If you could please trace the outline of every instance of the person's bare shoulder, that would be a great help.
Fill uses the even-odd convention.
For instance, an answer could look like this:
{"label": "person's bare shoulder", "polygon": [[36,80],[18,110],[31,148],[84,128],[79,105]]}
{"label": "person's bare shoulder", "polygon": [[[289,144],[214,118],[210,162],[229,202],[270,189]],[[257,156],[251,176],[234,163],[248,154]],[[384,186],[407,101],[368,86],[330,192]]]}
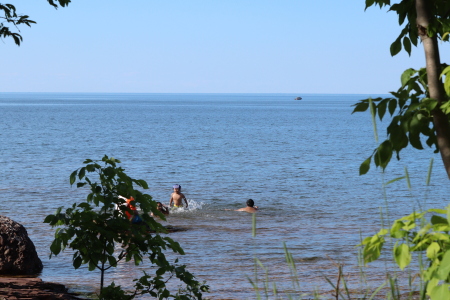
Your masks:
{"label": "person's bare shoulder", "polygon": [[249,213],[253,213],[257,212],[257,209],[256,209],[252,207],[244,207],[246,208],[242,208],[235,210],[238,211],[244,211]]}

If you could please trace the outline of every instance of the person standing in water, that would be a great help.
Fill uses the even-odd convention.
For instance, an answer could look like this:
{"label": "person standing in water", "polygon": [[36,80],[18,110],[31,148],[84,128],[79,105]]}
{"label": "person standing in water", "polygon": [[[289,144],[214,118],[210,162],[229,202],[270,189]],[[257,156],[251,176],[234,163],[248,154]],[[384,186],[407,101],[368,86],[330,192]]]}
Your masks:
{"label": "person standing in water", "polygon": [[171,197],[169,205],[170,207],[179,208],[183,208],[183,204],[182,202],[184,199],[185,205],[186,203],[186,208],[188,208],[188,203],[186,197],[181,192],[181,187],[179,184],[175,184],[173,187],[173,192],[171,195]]}

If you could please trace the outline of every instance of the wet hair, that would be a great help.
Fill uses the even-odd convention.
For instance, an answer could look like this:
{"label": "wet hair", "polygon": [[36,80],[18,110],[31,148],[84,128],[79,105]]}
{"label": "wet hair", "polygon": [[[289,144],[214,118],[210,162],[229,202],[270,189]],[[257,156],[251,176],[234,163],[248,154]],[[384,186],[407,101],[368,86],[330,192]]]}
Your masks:
{"label": "wet hair", "polygon": [[247,206],[252,207],[254,206],[254,201],[252,199],[248,199],[246,202]]}

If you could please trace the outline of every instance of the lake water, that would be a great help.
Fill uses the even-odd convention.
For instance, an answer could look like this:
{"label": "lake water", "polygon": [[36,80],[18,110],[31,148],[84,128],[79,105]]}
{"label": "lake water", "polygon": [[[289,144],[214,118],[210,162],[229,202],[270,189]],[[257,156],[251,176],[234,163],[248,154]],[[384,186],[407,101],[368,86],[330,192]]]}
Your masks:
{"label": "lake water", "polygon": [[[99,283],[99,273],[82,268],[73,271],[70,251],[49,260],[49,249],[54,230],[42,222],[45,216],[55,212],[56,208],[84,200],[88,192],[69,186],[69,175],[87,159],[101,159],[105,154],[119,159],[130,177],[147,180],[150,188],[148,192],[156,200],[168,204],[173,184],[179,183],[192,209],[170,215],[166,223],[186,230],[169,234],[184,247],[186,255],[178,257],[201,281],[206,280],[212,291],[205,296],[212,299],[255,299],[255,293],[246,277],[254,278],[254,257],[258,258],[269,270],[271,281],[276,282],[281,291],[291,288],[289,269],[284,259],[283,241],[287,245],[295,260],[302,292],[311,293],[316,290],[324,294],[332,289],[323,276],[335,282],[339,263],[344,265],[344,271],[352,288],[359,288],[359,272],[356,246],[360,238],[376,232],[380,226],[380,207],[386,211],[382,183],[403,175],[404,166],[408,166],[413,188],[410,193],[404,181],[395,182],[386,188],[387,202],[391,219],[411,212],[420,204],[424,207],[444,207],[448,204],[449,186],[440,159],[430,151],[405,151],[400,162],[393,161],[385,175],[373,167],[367,176],[358,176],[359,164],[371,154],[375,144],[371,121],[368,112],[351,115],[353,103],[368,95],[301,95],[303,100],[294,102],[295,94],[92,94],[0,93],[1,193],[3,200],[0,212],[25,226],[44,264],[44,269],[40,277],[44,280],[64,283],[75,291],[95,291]],[[106,274],[106,281],[129,287],[130,279],[139,277],[150,266],[144,265],[137,268],[131,263],[123,263],[116,269]],[[257,236],[252,238],[252,214],[224,210],[242,208],[250,197],[262,209],[257,214]],[[370,284],[376,285],[383,278],[389,258],[383,263],[370,265],[366,270]],[[435,159],[431,187],[424,187],[430,157]],[[385,128],[379,126],[380,140],[385,138]],[[170,259],[176,259],[176,255],[168,254]]]}

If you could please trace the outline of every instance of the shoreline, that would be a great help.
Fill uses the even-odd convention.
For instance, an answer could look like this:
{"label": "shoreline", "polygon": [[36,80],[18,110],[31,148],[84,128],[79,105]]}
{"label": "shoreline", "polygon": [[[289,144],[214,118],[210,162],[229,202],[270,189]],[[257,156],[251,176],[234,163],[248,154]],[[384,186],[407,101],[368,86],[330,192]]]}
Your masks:
{"label": "shoreline", "polygon": [[51,282],[45,282],[41,279],[37,277],[4,276],[0,276],[0,299],[5,300],[33,299],[60,300],[83,300],[87,299],[78,294],[69,292],[67,287],[63,284]]}

